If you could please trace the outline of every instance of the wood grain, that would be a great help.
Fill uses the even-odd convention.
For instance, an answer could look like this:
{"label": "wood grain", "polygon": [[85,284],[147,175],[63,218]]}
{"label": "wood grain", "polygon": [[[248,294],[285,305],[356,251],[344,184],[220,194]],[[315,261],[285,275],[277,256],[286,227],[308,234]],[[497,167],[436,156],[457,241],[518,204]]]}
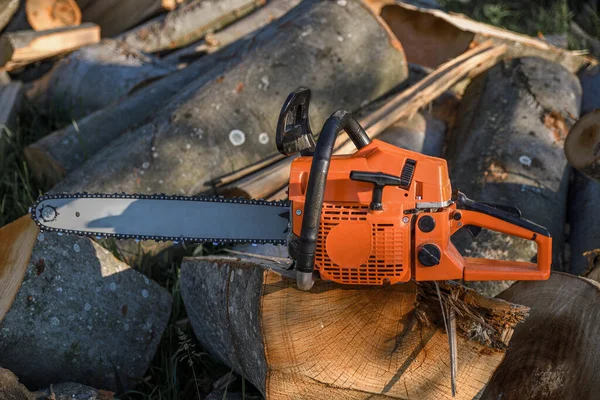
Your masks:
{"label": "wood grain", "polygon": [[27,215],[1,228],[0,229],[0,322],[4,318],[21,286],[39,230],[29,215]]}

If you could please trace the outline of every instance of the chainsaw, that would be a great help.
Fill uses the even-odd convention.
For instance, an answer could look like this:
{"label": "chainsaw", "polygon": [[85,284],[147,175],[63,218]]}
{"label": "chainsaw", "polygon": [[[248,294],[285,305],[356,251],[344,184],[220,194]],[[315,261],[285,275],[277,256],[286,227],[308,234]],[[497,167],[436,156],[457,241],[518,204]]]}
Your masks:
{"label": "chainsaw", "polygon": [[[328,118],[316,140],[309,121],[310,89],[300,88],[290,94],[284,103],[277,123],[276,144],[279,152],[287,156],[300,153],[291,166],[287,201],[270,201],[233,198],[156,194],[150,195],[140,194],[64,193],[43,195],[30,210],[31,216],[40,229],[51,232],[106,238],[184,242],[259,243],[287,244],[299,290],[310,290],[316,278],[343,284],[366,285],[396,284],[412,280],[425,281],[461,280],[472,281],[497,280],[544,280],[550,278],[552,239],[547,229],[523,218],[517,208],[473,201],[460,192],[453,193],[445,160],[402,149],[369,137],[358,121],[348,112],[339,109]],[[451,236],[462,228],[474,234],[483,228],[533,241],[537,244],[536,263],[463,257],[451,241]],[[441,306],[448,334],[451,357],[452,392],[454,396],[456,375],[456,329],[452,309]],[[352,155],[333,155],[336,139],[343,129],[358,150]]]}

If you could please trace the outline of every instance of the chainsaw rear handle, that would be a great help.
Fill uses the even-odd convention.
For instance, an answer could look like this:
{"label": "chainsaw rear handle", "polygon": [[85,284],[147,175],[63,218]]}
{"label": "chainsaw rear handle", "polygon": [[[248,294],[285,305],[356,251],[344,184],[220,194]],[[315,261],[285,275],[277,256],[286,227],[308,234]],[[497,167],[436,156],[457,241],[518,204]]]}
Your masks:
{"label": "chainsaw rear handle", "polygon": [[297,255],[295,267],[298,287],[302,290],[309,290],[312,286],[317,239],[318,235],[325,188],[330,162],[336,139],[341,130],[345,130],[357,148],[360,149],[368,145],[371,141],[364,129],[347,111],[339,110],[330,116],[324,125],[317,142],[311,165],[306,194],[306,198],[301,232],[298,242]]}
{"label": "chainsaw rear handle", "polygon": [[552,240],[550,232],[545,228],[510,212],[468,199],[464,194],[458,192],[456,201],[457,209],[453,222],[452,233],[467,225],[475,226],[529,240],[535,241],[537,245],[537,264],[526,262],[469,258],[465,257],[464,279],[468,281],[481,280],[536,280],[547,279],[551,273],[552,253]]}

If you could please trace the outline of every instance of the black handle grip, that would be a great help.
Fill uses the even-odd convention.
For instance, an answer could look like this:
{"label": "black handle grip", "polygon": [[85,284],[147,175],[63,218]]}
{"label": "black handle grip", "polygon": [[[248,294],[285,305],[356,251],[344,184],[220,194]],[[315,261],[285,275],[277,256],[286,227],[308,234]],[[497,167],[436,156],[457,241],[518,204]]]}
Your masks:
{"label": "black handle grip", "polygon": [[457,208],[483,213],[520,227],[550,238],[551,236],[550,232],[545,228],[521,217],[512,212],[508,212],[498,208],[490,206],[486,204],[474,201],[468,198],[462,192],[457,192],[456,202],[457,204]]}
{"label": "black handle grip", "polygon": [[409,188],[405,180],[399,177],[379,172],[357,171],[351,171],[350,176],[350,180],[365,182],[374,184],[371,203],[369,208],[372,210],[382,210],[383,208],[382,202],[383,188],[386,186],[397,186],[405,189]]}

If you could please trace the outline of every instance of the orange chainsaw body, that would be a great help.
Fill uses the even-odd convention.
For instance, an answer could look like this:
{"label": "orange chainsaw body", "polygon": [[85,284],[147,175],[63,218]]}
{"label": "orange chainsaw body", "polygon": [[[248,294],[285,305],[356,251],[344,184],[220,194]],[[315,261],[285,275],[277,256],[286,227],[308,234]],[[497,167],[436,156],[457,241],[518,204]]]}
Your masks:
{"label": "orange chainsaw body", "polygon": [[[551,238],[484,213],[457,208],[452,199],[452,189],[445,160],[405,150],[374,139],[371,143],[351,155],[332,156],[325,187],[315,259],[315,268],[323,279],[345,284],[377,285],[406,282],[412,279],[419,281],[458,279],[471,280],[548,280],[551,268]],[[453,234],[466,225],[477,226],[534,241],[537,245],[537,263],[469,258],[461,255],[449,239]],[[370,210],[369,205],[372,198],[373,184],[349,179],[352,171],[370,171],[399,176],[408,158],[416,162],[409,187],[386,186],[383,190],[382,210]],[[292,230],[295,235],[300,236],[306,193],[311,167],[312,157],[299,157],[292,163],[289,187],[289,199],[292,203]],[[416,255],[426,245],[434,245],[440,252],[437,265],[425,266]],[[426,229],[421,229],[419,220],[427,217]]]}

